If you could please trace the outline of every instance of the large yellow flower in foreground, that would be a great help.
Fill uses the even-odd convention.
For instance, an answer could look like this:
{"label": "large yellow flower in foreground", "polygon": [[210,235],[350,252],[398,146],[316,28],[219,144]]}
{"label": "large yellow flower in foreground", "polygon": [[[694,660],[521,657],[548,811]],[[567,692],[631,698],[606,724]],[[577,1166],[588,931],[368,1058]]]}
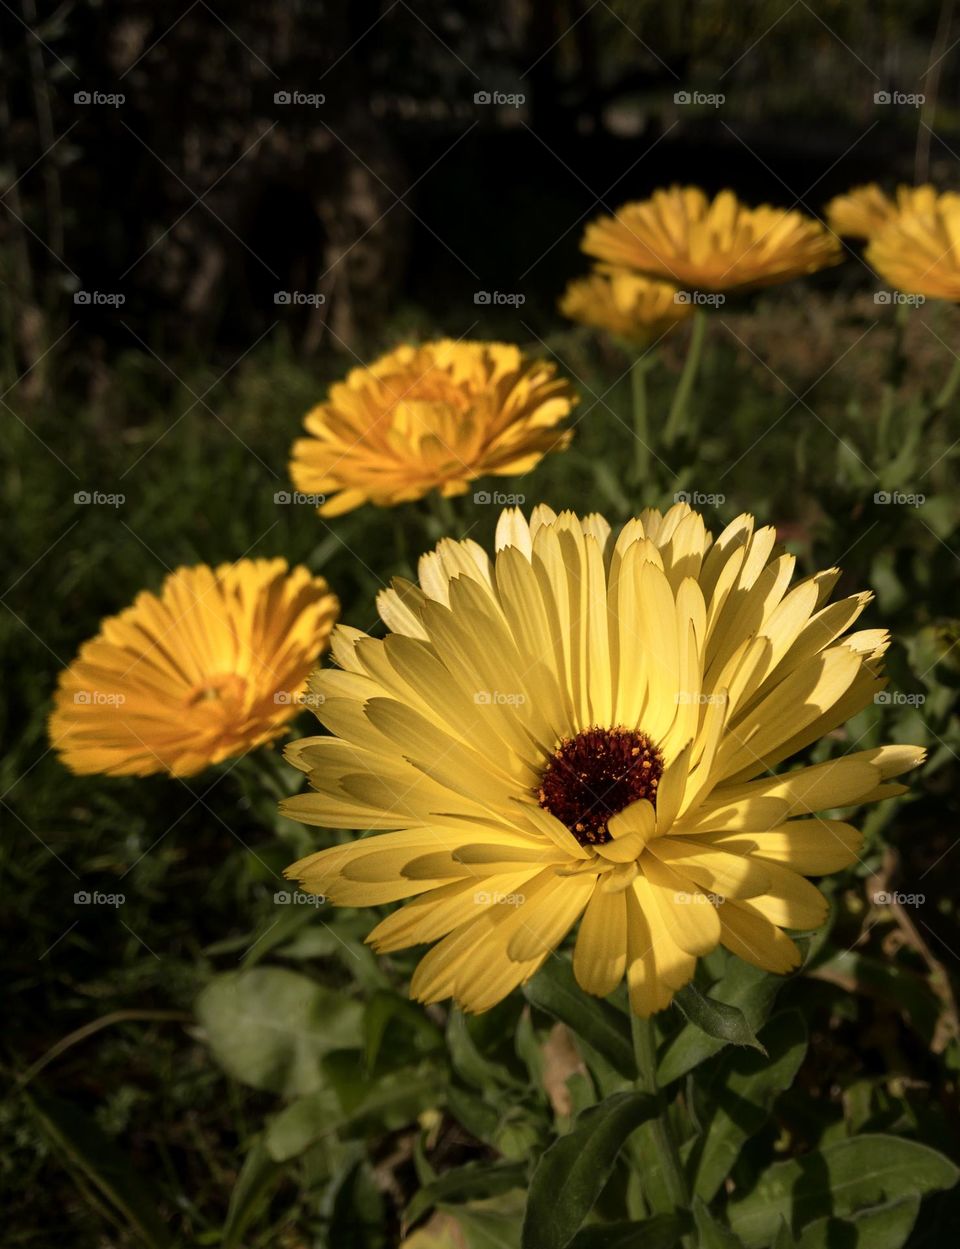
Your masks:
{"label": "large yellow flower in foreground", "polygon": [[613,217],[604,216],[587,225],[581,250],[601,261],[652,275],[691,289],[715,291],[775,284],[838,262],[843,257],[838,241],[817,221],[800,212],[763,205],[755,208],[742,205],[732,191],[721,191],[711,202],[700,188],[675,186],[656,191],[649,200],[624,204]]}
{"label": "large yellow flower in foreground", "polygon": [[923,187],[871,236],[864,256],[882,278],[901,292],[960,302],[960,194],[950,192],[937,195],[929,187]]}
{"label": "large yellow flower in foreground", "polygon": [[307,676],[327,644],[339,607],[325,580],[300,566],[288,572],[285,559],[180,568],[167,577],[159,596],[143,591],[123,613],[103,620],[99,635],[83,645],[75,661],[61,673],[49,726],[50,741],[73,772],[144,775],[161,772],[187,777],[208,765],[245,752],[277,736],[300,707]]}
{"label": "large yellow flower in foreground", "polygon": [[579,920],[573,967],[582,988],[606,996],[627,976],[633,1010],[643,1016],[665,1007],[693,974],[696,959],[721,944],[753,964],[780,973],[797,966],[800,954],[785,929],[812,929],[824,921],[827,901],[806,876],[832,872],[856,860],[861,834],[844,820],[817,815],[903,792],[887,779],[919,764],[923,752],[911,746],[885,746],[774,774],[774,768],[867,705],[884,684],[878,672],[888,637],[878,629],[847,633],[871,597],[866,593],[826,605],[840,572],[833,568],[790,586],[795,557],[775,551],[775,532],[742,515],[713,540],[700,515],[681,503],[664,514],[648,510],[614,536],[605,520],[536,508],[529,523],[515,509],[502,513],[494,561],[475,543],[446,540],[420,562],[420,586],[398,580],[379,600],[390,635],[378,640],[346,627],[335,630],[331,647],[341,667],[312,677],[320,718],[333,734],[292,743],[287,754],[315,789],[283,804],[287,816],[323,826],[376,831],[304,858],[286,873],[336,905],[365,906],[414,899],[378,924],[368,938],[380,952],[437,941],[415,971],[410,991],[426,1003],[452,996],[468,1011],[486,1010],[531,976]]}
{"label": "large yellow flower in foreground", "polygon": [[607,331],[632,343],[641,345],[660,338],[692,315],[693,303],[672,284],[644,277],[623,269],[612,269],[607,272],[596,271],[588,276],[571,281],[560,303],[560,311],[569,318]]}
{"label": "large yellow flower in foreground", "polygon": [[368,502],[388,507],[422,497],[435,489],[445,496],[461,495],[478,476],[521,474],[535,466],[546,452],[567,446],[571,432],[557,429],[578,399],[570,383],[556,378],[554,364],[526,359],[516,346],[501,343],[443,340],[416,347],[404,344],[367,368],[351,370],[345,381],[332,387],[327,401],[313,409],[304,420],[308,436],[294,443],[290,473],[297,490],[327,496],[319,512],[336,516]]}

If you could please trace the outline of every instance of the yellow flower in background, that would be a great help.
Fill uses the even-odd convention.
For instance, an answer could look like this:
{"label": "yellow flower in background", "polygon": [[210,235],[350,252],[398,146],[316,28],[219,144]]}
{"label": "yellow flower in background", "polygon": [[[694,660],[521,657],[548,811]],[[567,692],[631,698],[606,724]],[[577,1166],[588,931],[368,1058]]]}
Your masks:
{"label": "yellow flower in background", "polygon": [[547,452],[566,447],[572,434],[556,427],[568,416],[578,398],[569,382],[555,377],[555,365],[525,358],[517,347],[502,343],[443,340],[417,346],[403,345],[368,367],[352,370],[344,381],[331,387],[328,400],[311,411],[304,420],[308,436],[293,445],[290,474],[298,490],[327,497],[320,514],[339,515],[368,502],[387,507],[423,497],[435,489],[447,497],[464,493],[475,478],[486,475],[517,475],[531,470]]}
{"label": "yellow flower in background", "polygon": [[865,254],[866,259],[883,279],[901,292],[960,302],[960,194],[949,192],[938,195],[925,186],[870,238]]}
{"label": "yellow flower in background", "polygon": [[839,243],[819,222],[800,212],[763,205],[753,209],[741,203],[731,190],[722,191],[711,201],[700,188],[675,186],[657,191],[647,200],[624,204],[615,215],[598,218],[587,226],[581,250],[602,262],[656,276],[685,288],[712,291],[776,284],[838,262],[843,257]]}
{"label": "yellow flower in background", "polygon": [[601,329],[635,344],[644,344],[659,338],[692,315],[693,305],[674,285],[645,277],[622,269],[612,269],[608,272],[597,272],[570,282],[560,302],[560,311],[568,318]]}
{"label": "yellow flower in background", "polygon": [[940,196],[932,185],[913,186],[899,185],[893,198],[884,193],[876,183],[853,188],[848,192],[833,199],[826,206],[827,223],[839,235],[855,238],[870,239],[895,218],[911,213],[934,213]]}
{"label": "yellow flower in background", "polygon": [[774,774],[773,769],[868,705],[884,684],[879,670],[888,635],[877,629],[848,633],[871,597],[864,593],[826,605],[840,571],[821,572],[790,587],[796,559],[775,549],[775,532],[743,514],[713,540],[700,515],[681,503],[664,514],[648,510],[614,536],[604,518],[535,508],[529,524],[516,509],[501,514],[494,560],[475,542],[446,540],[420,561],[419,586],[399,580],[378,601],[389,635],[381,640],[341,626],[331,640],[339,670],[319,670],[311,680],[319,717],[332,734],[291,743],[286,752],[314,789],[285,802],[285,815],[314,825],[374,831],[295,862],[286,873],[339,906],[370,906],[413,899],[374,927],[368,939],[379,952],[436,942],[415,970],[410,993],[426,1003],[452,996],[467,1011],[484,1011],[530,977],[579,921],[573,966],[583,990],[607,996],[626,975],[633,1010],[644,1017],[664,1007],[693,974],[697,958],[721,944],[756,966],[782,973],[798,965],[800,953],[784,929],[815,929],[826,916],[826,900],[806,877],[835,871],[855,861],[862,837],[848,822],[816,815],[903,792],[888,779],[919,764],[924,752],[912,746],[883,746]]}
{"label": "yellow flower in background", "polygon": [[179,568],[167,577],[159,595],[143,591],[128,609],[103,621],[99,634],[83,645],[75,661],[61,673],[49,726],[50,740],[72,772],[141,776],[161,771],[183,777],[275,738],[299,709],[307,677],[326,645],[340,606],[324,580],[300,566],[289,571],[284,559]]}

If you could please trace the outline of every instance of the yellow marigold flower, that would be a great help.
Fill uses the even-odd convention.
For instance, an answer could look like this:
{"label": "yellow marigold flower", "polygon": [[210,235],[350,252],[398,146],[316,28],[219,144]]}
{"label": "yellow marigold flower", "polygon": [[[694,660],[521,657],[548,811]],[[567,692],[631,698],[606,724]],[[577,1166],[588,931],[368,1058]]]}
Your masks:
{"label": "yellow marigold flower", "polygon": [[587,225],[581,250],[601,261],[652,275],[691,289],[716,291],[776,284],[838,262],[842,255],[839,243],[820,223],[800,212],[763,205],[752,209],[740,203],[732,190],[721,191],[711,202],[700,188],[675,186],[655,191],[650,199],[623,205],[613,217],[603,216]]}
{"label": "yellow marigold flower", "polygon": [[567,417],[578,398],[569,382],[556,378],[554,364],[526,359],[516,346],[501,343],[442,340],[417,346],[403,345],[369,366],[351,371],[344,382],[331,387],[328,400],[313,409],[304,420],[308,436],[294,443],[290,472],[298,491],[327,496],[320,514],[339,515],[368,502],[387,507],[423,497],[436,488],[445,497],[465,493],[470,482],[480,476],[527,473],[549,451],[565,447],[572,435],[555,427]]}
{"label": "yellow marigold flower", "polygon": [[83,645],[75,661],[61,673],[49,726],[50,740],[72,772],[141,776],[162,771],[183,777],[275,738],[300,707],[307,677],[326,645],[340,607],[324,579],[299,566],[289,571],[284,559],[179,568],[167,577],[159,595],[143,591],[125,611],[104,620],[98,635]]}
{"label": "yellow marigold flower", "polygon": [[644,277],[623,269],[614,268],[607,272],[597,272],[570,282],[560,302],[560,311],[569,318],[607,331],[635,344],[644,344],[659,338],[693,313],[693,304],[672,284]]}
{"label": "yellow marigold flower", "polygon": [[865,252],[866,259],[884,280],[901,292],[960,302],[960,194],[950,192],[937,195],[930,187],[922,187],[871,237]]}
{"label": "yellow marigold flower", "polygon": [[875,182],[855,188],[831,200],[826,207],[828,225],[839,235],[855,238],[870,239],[896,216],[911,212],[933,212],[939,195],[931,184],[914,187],[902,185],[897,188],[895,198],[886,195]]}
{"label": "yellow marigold flower", "polygon": [[882,746],[774,774],[773,769],[866,706],[883,686],[879,661],[889,641],[880,629],[847,633],[870,599],[866,593],[825,605],[840,572],[833,568],[790,586],[796,559],[775,549],[775,532],[741,515],[714,540],[699,514],[680,503],[665,514],[647,510],[614,535],[604,519],[536,508],[529,523],[514,509],[501,515],[493,561],[476,542],[446,540],[420,561],[419,586],[399,580],[379,597],[380,612],[391,633],[381,640],[341,626],[331,644],[340,669],[314,674],[319,716],[332,734],[290,744],[288,758],[308,775],[313,790],[283,804],[288,817],[323,826],[375,831],[304,858],[286,873],[337,905],[366,906],[413,899],[377,925],[367,938],[379,952],[436,941],[416,970],[410,992],[425,1003],[452,996],[466,1011],[486,1010],[531,976],[579,920],[573,966],[583,990],[607,996],[626,975],[633,1011],[645,1016],[666,1006],[693,974],[696,960],[720,944],[759,967],[782,973],[798,965],[799,951],[784,929],[811,929],[823,923],[827,901],[806,877],[835,871],[855,861],[862,836],[851,824],[816,813],[861,804],[903,791],[888,779],[919,764],[924,752],[912,746]]}

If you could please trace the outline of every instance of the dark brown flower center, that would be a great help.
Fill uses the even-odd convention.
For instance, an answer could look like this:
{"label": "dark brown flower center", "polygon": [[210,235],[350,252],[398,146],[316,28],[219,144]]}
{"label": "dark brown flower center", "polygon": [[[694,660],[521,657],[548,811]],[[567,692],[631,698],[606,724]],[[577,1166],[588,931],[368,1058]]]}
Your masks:
{"label": "dark brown flower center", "polygon": [[624,728],[590,728],[561,743],[543,772],[538,792],[539,805],[564,823],[581,845],[602,844],[610,839],[607,825],[610,818],[638,799],[646,799],[655,805],[657,788],[663,769],[662,753],[645,733]]}

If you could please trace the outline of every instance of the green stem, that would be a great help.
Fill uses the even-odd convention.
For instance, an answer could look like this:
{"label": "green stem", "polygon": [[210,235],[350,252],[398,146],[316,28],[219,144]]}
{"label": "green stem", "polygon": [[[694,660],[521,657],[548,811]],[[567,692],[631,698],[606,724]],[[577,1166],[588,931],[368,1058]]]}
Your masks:
{"label": "green stem", "polygon": [[646,386],[646,373],[651,365],[646,357],[637,357],[630,370],[632,400],[634,445],[633,476],[635,484],[642,485],[649,477],[650,456],[648,414]]}
{"label": "green stem", "polygon": [[697,308],[694,313],[690,339],[686,358],[681,375],[668,415],[664,431],[664,440],[667,445],[672,445],[681,434],[689,433],[688,411],[690,398],[699,368],[706,327],[707,315],[703,309]]}
{"label": "green stem", "polygon": [[960,383],[960,356],[956,356],[945,383],[936,397],[933,404],[933,411],[938,412],[944,409],[950,402]]}
{"label": "green stem", "polygon": [[454,507],[450,499],[443,496],[435,490],[430,492],[426,499],[429,509],[439,528],[440,536],[454,537],[459,531],[459,525]]}
{"label": "green stem", "polygon": [[876,455],[878,467],[882,470],[886,465],[888,458],[889,433],[895,398],[893,387],[890,383],[884,383],[883,390],[877,425],[876,446]]}
{"label": "green stem", "polygon": [[638,1090],[656,1097],[660,1108],[658,1116],[647,1125],[663,1175],[665,1188],[670,1204],[669,1209],[688,1209],[690,1201],[689,1188],[667,1115],[667,1106],[657,1083],[656,1071],[657,1067],[656,1038],[652,1021],[630,1014],[635,1057],[638,1073],[636,1084]]}

